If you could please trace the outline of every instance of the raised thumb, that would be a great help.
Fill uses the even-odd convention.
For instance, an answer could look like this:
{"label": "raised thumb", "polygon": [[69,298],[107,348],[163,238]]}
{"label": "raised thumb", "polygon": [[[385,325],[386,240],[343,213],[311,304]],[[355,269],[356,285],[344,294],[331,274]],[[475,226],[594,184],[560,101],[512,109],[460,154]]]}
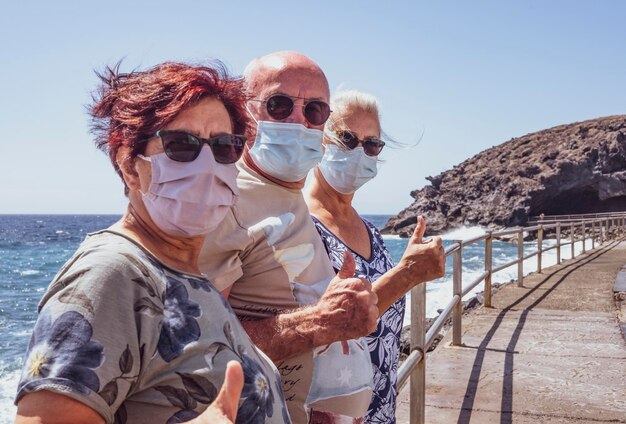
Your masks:
{"label": "raised thumb", "polygon": [[239,401],[244,382],[244,377],[242,368],[239,362],[232,360],[227,363],[224,383],[215,400],[215,405],[221,410],[224,415],[234,423],[236,419]]}
{"label": "raised thumb", "polygon": [[412,237],[417,243],[422,243],[422,240],[425,232],[426,226],[424,218],[421,215],[417,217],[417,222]]}
{"label": "raised thumb", "polygon": [[354,277],[355,269],[356,266],[354,258],[352,254],[346,250],[344,250],[343,257],[343,262],[341,267],[337,275],[342,279]]}

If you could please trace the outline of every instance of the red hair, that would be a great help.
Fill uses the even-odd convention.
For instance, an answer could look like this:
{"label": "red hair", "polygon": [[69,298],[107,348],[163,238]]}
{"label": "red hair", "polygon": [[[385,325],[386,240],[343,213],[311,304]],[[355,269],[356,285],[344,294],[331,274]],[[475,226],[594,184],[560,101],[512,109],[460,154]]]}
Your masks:
{"label": "red hair", "polygon": [[93,102],[88,108],[91,118],[91,128],[97,147],[107,153],[118,174],[122,175],[117,165],[116,156],[120,146],[128,146],[133,157],[137,155],[143,147],[140,142],[151,137],[170,122],[184,109],[207,97],[213,97],[221,101],[229,113],[234,134],[246,134],[249,124],[249,118],[245,108],[245,97],[242,90],[242,80],[230,76],[222,63],[217,61],[211,66],[195,66],[182,63],[168,62],[157,65],[145,71],[135,71],[128,73],[119,72],[120,62],[112,67],[107,67],[102,73],[96,72],[102,82],[92,96]]}

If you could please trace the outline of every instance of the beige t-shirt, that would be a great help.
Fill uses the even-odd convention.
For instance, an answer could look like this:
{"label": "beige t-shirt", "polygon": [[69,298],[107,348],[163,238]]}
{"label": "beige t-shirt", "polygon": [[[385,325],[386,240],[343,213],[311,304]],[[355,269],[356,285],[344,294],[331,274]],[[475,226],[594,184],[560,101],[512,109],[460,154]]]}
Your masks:
{"label": "beige t-shirt", "polygon": [[[301,191],[285,188],[269,181],[240,161],[238,183],[240,194],[239,200],[216,231],[209,235],[200,255],[200,269],[219,290],[231,288],[229,302],[241,320],[261,319],[305,305],[317,302],[335,275],[324,246],[311,219]],[[320,347],[276,363],[280,372],[290,414],[295,423],[306,422],[308,409],[313,408],[355,417],[364,416],[370,401],[372,379],[369,355],[362,340],[352,340]]]}

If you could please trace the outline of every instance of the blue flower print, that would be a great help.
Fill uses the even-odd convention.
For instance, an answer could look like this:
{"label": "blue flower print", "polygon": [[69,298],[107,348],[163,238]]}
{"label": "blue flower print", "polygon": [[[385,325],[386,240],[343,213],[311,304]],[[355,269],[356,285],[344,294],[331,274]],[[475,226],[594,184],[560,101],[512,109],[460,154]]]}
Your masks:
{"label": "blue flower print", "polygon": [[282,411],[283,423],[286,424],[291,424],[291,420],[287,410],[287,407],[284,400],[284,396],[280,385],[280,377],[278,374],[275,383],[275,388],[278,394],[282,394],[278,397],[282,404]]}
{"label": "blue flower print", "polygon": [[66,384],[74,390],[87,395],[90,390],[95,392],[99,390],[100,383],[97,374],[93,371],[103,363],[103,345],[97,341],[91,340],[93,329],[90,323],[79,313],[75,311],[69,311],[62,314],[53,322],[48,310],[44,309],[37,321],[29,347],[19,386],[19,391],[24,386],[39,379],[64,379]]}
{"label": "blue flower print", "polygon": [[266,417],[271,417],[273,413],[274,396],[270,385],[270,381],[259,364],[246,355],[242,355],[244,376],[244,386],[241,395],[242,401],[238,410],[236,424],[253,423],[264,423]]}
{"label": "blue flower print", "polygon": [[208,293],[212,292],[213,287],[209,281],[207,280],[189,276],[188,275],[187,280],[191,286],[193,288],[197,290],[202,290]]}
{"label": "blue flower print", "polygon": [[170,362],[179,356],[187,344],[198,340],[201,334],[200,328],[195,318],[200,317],[200,309],[198,304],[190,300],[186,289],[183,283],[173,278],[168,278],[163,312],[164,316],[157,348],[160,355],[166,362]]}
{"label": "blue flower print", "polygon": [[184,423],[198,417],[200,414],[193,410],[181,410],[175,414],[167,420],[166,424],[171,424]]}

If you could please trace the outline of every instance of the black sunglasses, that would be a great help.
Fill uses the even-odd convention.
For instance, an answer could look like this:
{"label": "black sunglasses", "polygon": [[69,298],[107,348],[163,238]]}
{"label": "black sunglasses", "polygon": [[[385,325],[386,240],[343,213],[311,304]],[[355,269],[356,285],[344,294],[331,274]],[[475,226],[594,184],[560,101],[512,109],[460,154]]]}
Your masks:
{"label": "black sunglasses", "polygon": [[[266,100],[250,99],[254,101],[265,103],[267,112],[274,120],[284,120],[292,114],[294,105],[294,100],[301,97],[292,97],[280,94],[277,94],[270,97]],[[309,123],[316,126],[323,125],[329,117],[331,112],[329,104],[320,100],[314,100],[306,101],[303,106],[303,114]]]}
{"label": "black sunglasses", "polygon": [[385,145],[385,142],[375,137],[367,137],[362,140],[359,139],[356,134],[351,131],[347,130],[340,130],[335,132],[339,139],[348,149],[352,150],[357,147],[360,143],[362,146],[366,155],[371,156],[378,156],[382,150]]}
{"label": "black sunglasses", "polygon": [[[178,162],[190,162],[195,160],[199,155],[204,143],[210,147],[216,162],[223,164],[231,164],[237,161],[242,155],[246,142],[246,137],[242,135],[222,134],[206,139],[201,138],[187,132],[178,130],[158,130],[155,135],[161,139],[164,151],[168,158]],[[147,139],[140,142],[145,143],[151,139]]]}

